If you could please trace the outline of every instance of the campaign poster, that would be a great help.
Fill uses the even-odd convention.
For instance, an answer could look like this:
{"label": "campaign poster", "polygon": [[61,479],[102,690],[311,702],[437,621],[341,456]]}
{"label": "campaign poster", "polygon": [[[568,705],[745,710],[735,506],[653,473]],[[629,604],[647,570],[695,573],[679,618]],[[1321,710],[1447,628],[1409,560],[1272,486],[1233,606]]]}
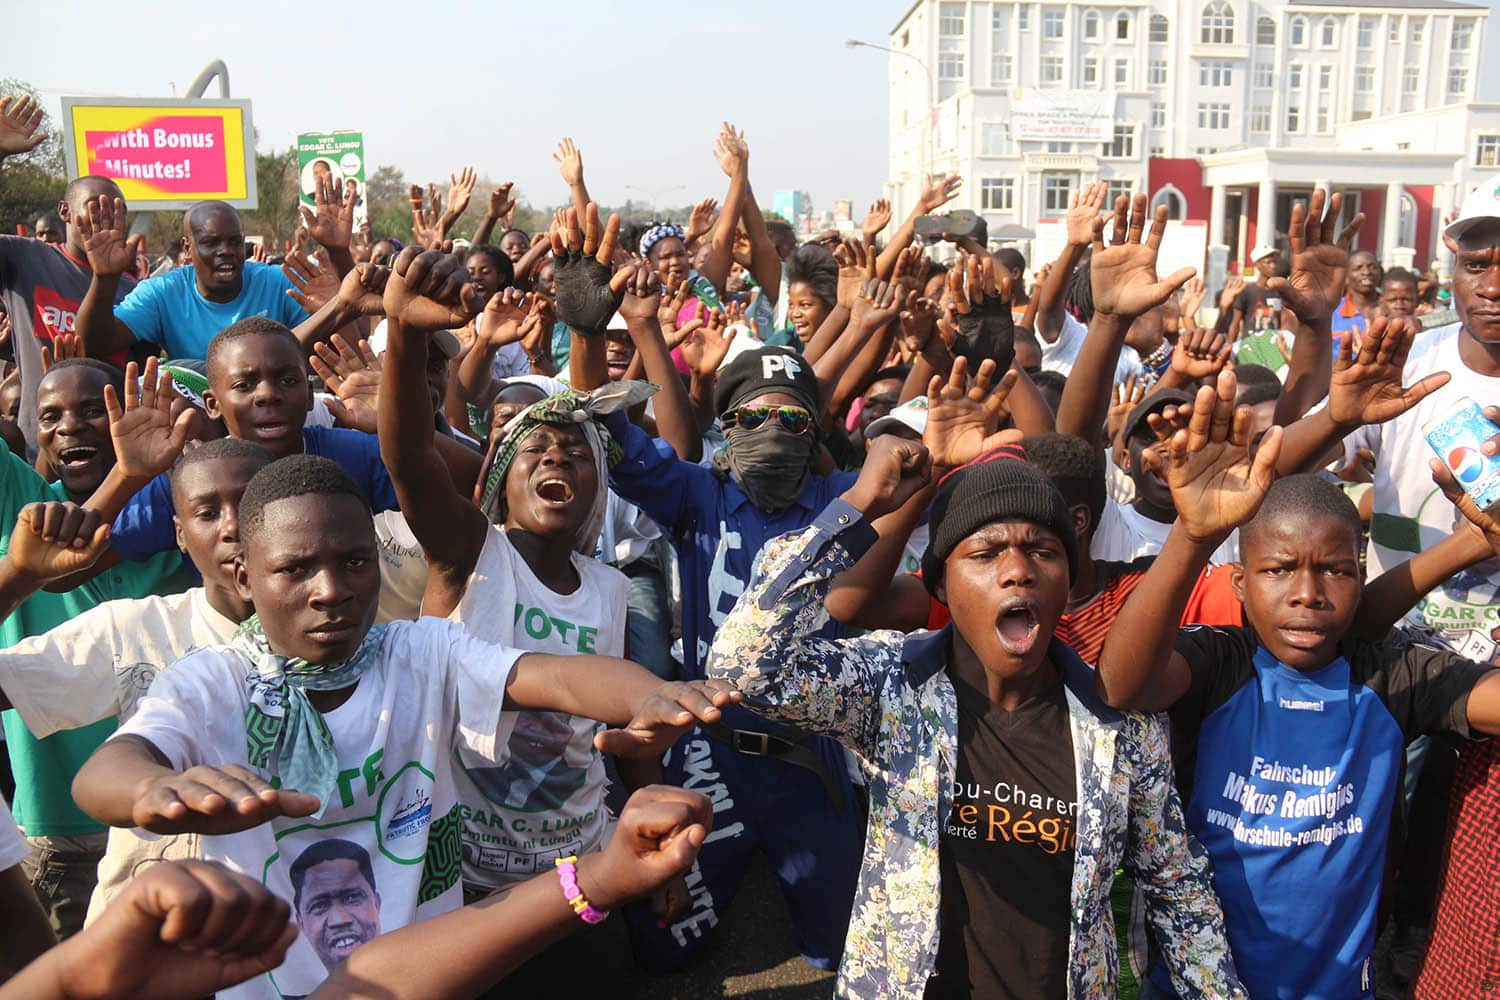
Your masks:
{"label": "campaign poster", "polygon": [[355,222],[357,227],[367,220],[368,208],[365,195],[366,166],[362,132],[354,130],[299,133],[297,140],[297,158],[300,203],[310,208],[314,206],[316,186],[320,178],[331,177],[346,188],[346,194],[353,194],[356,199]]}

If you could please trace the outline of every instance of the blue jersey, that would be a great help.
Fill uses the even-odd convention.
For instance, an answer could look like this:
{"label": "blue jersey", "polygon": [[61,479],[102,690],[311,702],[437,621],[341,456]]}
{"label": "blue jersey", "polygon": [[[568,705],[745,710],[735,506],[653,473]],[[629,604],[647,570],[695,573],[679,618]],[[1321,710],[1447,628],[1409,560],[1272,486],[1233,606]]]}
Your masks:
{"label": "blue jersey", "polygon": [[608,428],[622,448],[625,456],[611,471],[610,484],[617,494],[645,511],[671,537],[680,565],[685,678],[702,678],[703,664],[719,623],[724,621],[751,578],[754,560],[767,540],[808,527],[828,504],[852,485],[858,474],[840,472],[828,477],[811,475],[799,498],[788,509],[772,514],[755,507],[736,483],[720,479],[711,469],[679,459],[666,442],[651,438],[619,412],[608,417]]}
{"label": "blue jersey", "polygon": [[[1303,672],[1282,664],[1260,646],[1252,630],[1197,627],[1183,630],[1176,648],[1192,669],[1191,689],[1171,710],[1172,732],[1189,829],[1209,852],[1236,968],[1252,997],[1292,1000],[1337,1000],[1373,996],[1372,954],[1388,844],[1397,816],[1406,741],[1422,733],[1448,730],[1467,735],[1467,694],[1488,669],[1439,649],[1394,642],[1378,644],[1346,641],[1340,657],[1319,670]],[[1153,977],[1171,995],[1160,968]]]}
{"label": "blue jersey", "polygon": [[[125,560],[142,561],[158,553],[177,549],[174,521],[175,508],[168,474],[163,473],[154,478],[127,503],[112,526],[110,544]],[[398,503],[392,482],[380,456],[377,438],[373,435],[350,429],[305,426],[303,430],[304,453],[327,458],[342,467],[364,491],[374,512],[397,509]],[[196,572],[189,559],[184,556],[184,566]]]}
{"label": "blue jersey", "polygon": [[195,268],[187,265],[141,282],[115,307],[114,314],[137,339],[161,345],[171,359],[203,359],[212,336],[236,322],[249,317],[267,317],[292,328],[309,317],[307,311],[286,292],[294,287],[279,267],[247,260],[243,266],[241,291],[232,301],[221,303],[205,299],[197,288]]}

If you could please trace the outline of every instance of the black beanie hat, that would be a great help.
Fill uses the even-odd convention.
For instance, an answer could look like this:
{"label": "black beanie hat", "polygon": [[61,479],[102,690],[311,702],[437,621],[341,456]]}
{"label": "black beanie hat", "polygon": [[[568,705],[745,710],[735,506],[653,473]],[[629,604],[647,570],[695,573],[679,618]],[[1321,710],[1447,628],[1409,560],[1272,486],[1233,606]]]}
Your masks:
{"label": "black beanie hat", "polygon": [[758,396],[773,392],[784,392],[798,399],[813,415],[816,424],[821,409],[819,388],[811,364],[790,348],[768,346],[741,353],[719,373],[715,396],[716,413],[723,414]]}
{"label": "black beanie hat", "polygon": [[930,510],[930,533],[921,568],[924,585],[934,597],[943,579],[945,560],[962,540],[989,523],[1005,520],[1022,520],[1043,526],[1057,535],[1067,555],[1070,579],[1077,578],[1077,540],[1073,521],[1062,494],[1045,474],[1024,461],[1018,447],[997,451],[949,474],[940,485]]}

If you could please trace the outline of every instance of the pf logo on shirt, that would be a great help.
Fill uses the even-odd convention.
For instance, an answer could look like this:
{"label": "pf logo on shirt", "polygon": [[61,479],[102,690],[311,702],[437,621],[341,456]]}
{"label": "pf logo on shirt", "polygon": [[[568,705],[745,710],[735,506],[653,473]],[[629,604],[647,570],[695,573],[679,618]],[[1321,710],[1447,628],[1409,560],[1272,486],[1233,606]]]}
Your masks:
{"label": "pf logo on shirt", "polygon": [[784,372],[789,376],[795,378],[802,370],[801,363],[791,353],[772,353],[762,356],[763,372],[763,379],[772,380],[778,372]]}

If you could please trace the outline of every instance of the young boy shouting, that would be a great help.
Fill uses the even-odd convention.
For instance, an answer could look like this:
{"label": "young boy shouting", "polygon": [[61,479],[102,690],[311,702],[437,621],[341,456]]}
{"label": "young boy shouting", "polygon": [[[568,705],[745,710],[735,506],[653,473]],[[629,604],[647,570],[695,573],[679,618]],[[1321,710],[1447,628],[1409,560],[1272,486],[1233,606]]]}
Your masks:
{"label": "young boy shouting", "polygon": [[[1303,999],[1373,997],[1372,954],[1387,845],[1399,821],[1405,745],[1419,734],[1448,731],[1464,736],[1500,733],[1500,672],[1442,650],[1393,639],[1372,643],[1348,636],[1364,586],[1358,559],[1362,530],[1356,510],[1338,488],[1311,475],[1290,476],[1271,485],[1283,433],[1273,427],[1249,460],[1249,411],[1235,408],[1235,376],[1225,371],[1216,386],[1200,389],[1186,427],[1179,426],[1169,444],[1168,477],[1178,515],[1162,551],[1119,615],[1099,660],[1099,690],[1112,706],[1169,712],[1189,830],[1209,850],[1236,966],[1253,996]],[[1171,630],[1208,555],[1239,525],[1242,561],[1232,580],[1250,627]]]}
{"label": "young boy shouting", "polygon": [[239,504],[242,557],[235,564],[236,590],[257,609],[227,645],[200,650],[161,673],[129,722],[85,764],[73,788],[81,807],[103,822],[164,833],[203,833],[203,855],[260,880],[285,899],[322,890],[350,903],[346,915],[316,919],[317,941],[295,946],[284,967],[223,994],[227,998],[308,994],[325,978],[327,960],[339,961],[372,936],[460,906],[460,819],[454,783],[455,755],[460,748],[497,761],[514,719],[503,708],[546,708],[631,726],[596,737],[602,750],[659,753],[696,719],[716,719],[731,697],[704,684],[665,686],[633,663],[601,657],[553,657],[494,646],[468,636],[458,625],[430,619],[372,627],[379,587],[378,547],[367,502],[349,476],[327,459],[292,455],[258,471]]}

